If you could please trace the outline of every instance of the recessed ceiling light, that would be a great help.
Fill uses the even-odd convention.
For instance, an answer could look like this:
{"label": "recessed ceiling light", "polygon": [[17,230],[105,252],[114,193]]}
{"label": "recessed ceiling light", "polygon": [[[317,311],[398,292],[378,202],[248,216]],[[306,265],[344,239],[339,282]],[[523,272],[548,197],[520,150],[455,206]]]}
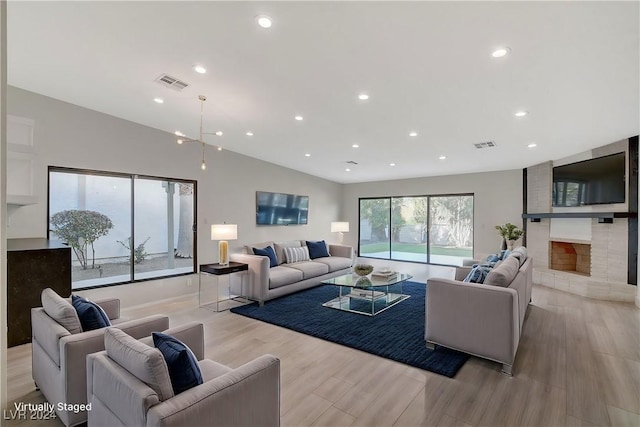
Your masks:
{"label": "recessed ceiling light", "polygon": [[206,69],[204,66],[197,64],[193,66],[194,71],[201,74],[205,74],[207,70]]}
{"label": "recessed ceiling light", "polygon": [[305,153],[304,156],[307,157],[311,157],[311,154],[307,153]]}
{"label": "recessed ceiling light", "polygon": [[414,131],[415,132],[410,132],[409,135],[411,137],[415,137],[419,134],[418,133]]}
{"label": "recessed ceiling light", "polygon": [[367,100],[369,99],[369,95],[364,93],[358,95],[358,99],[363,100]]}
{"label": "recessed ceiling light", "polygon": [[173,133],[177,136],[185,137],[184,136],[186,135],[184,134],[180,131],[176,131]]}
{"label": "recessed ceiling light", "polygon": [[165,101],[161,98],[158,97],[153,99],[154,101],[155,102],[159,104],[165,103],[163,102]]}
{"label": "recessed ceiling light", "polygon": [[181,139],[177,139],[177,144],[182,145],[184,141]]}
{"label": "recessed ceiling light", "polygon": [[215,134],[217,136],[222,136],[223,134],[223,132],[221,131],[216,131]]}
{"label": "recessed ceiling light", "polygon": [[254,135],[253,132],[249,131],[247,133],[246,131],[246,136],[252,136]]}
{"label": "recessed ceiling light", "polygon": [[493,51],[491,55],[495,58],[500,58],[505,56],[510,52],[510,48],[506,47],[502,47],[504,48],[499,48]]}
{"label": "recessed ceiling light", "polygon": [[352,148],[359,148],[359,144],[352,144]]}
{"label": "recessed ceiling light", "polygon": [[296,117],[295,115],[295,120],[300,121],[304,120],[303,119],[303,117],[299,115],[297,115]]}
{"label": "recessed ceiling light", "polygon": [[531,143],[526,146],[529,148],[533,148],[537,146],[537,144],[535,143]]}
{"label": "recessed ceiling light", "polygon": [[346,168],[345,170],[346,172],[350,172],[352,170],[350,168]]}
{"label": "recessed ceiling light", "polygon": [[220,146],[218,146],[217,149],[217,151],[221,151],[224,149]]}
{"label": "recessed ceiling light", "polygon": [[272,25],[272,21],[270,17],[266,15],[260,15],[256,16],[256,21],[259,26],[263,28],[270,28]]}
{"label": "recessed ceiling light", "polygon": [[515,113],[515,116],[518,117],[523,117],[527,115],[529,113],[526,111],[519,111]]}
{"label": "recessed ceiling light", "polygon": [[445,160],[447,157],[443,155],[442,155],[438,158],[441,160]]}
{"label": "recessed ceiling light", "polygon": [[396,165],[395,163],[390,163],[389,166],[393,166],[392,167]]}

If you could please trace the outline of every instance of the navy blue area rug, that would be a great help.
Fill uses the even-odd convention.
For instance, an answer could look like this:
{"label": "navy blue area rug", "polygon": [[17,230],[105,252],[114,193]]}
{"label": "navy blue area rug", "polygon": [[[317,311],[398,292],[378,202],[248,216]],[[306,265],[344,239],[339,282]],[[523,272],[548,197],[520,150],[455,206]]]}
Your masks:
{"label": "navy blue area rug", "polygon": [[262,308],[256,303],[231,309],[232,312],[363,351],[452,378],[470,356],[441,347],[431,350],[426,348],[424,339],[425,327],[425,284],[413,282],[404,282],[403,291],[409,298],[373,317],[338,310],[322,306],[322,304],[338,296],[338,287],[331,285],[323,285],[266,302]]}

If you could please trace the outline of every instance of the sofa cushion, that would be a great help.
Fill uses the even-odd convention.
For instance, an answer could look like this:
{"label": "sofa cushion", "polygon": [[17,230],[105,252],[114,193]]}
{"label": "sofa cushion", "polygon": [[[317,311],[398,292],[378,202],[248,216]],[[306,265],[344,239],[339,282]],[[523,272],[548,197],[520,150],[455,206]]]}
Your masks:
{"label": "sofa cushion", "polygon": [[508,257],[499,265],[491,270],[491,271],[487,276],[484,282],[485,285],[489,285],[505,287],[509,287],[509,286],[516,276],[520,267],[519,260],[515,257]]}
{"label": "sofa cushion", "polygon": [[300,270],[303,274],[303,278],[306,279],[315,277],[320,276],[329,272],[329,268],[327,264],[310,261],[304,261],[291,264],[287,264],[287,267],[294,269]]}
{"label": "sofa cushion", "polygon": [[288,264],[304,261],[308,261],[310,260],[308,248],[305,246],[301,247],[288,247],[284,248],[284,251],[287,265]]}
{"label": "sofa cushion", "polygon": [[290,242],[286,242],[274,243],[274,246],[277,259],[279,264],[282,264],[286,262],[286,256],[285,258],[284,248],[287,247],[301,247],[302,245],[300,241],[288,241]]}
{"label": "sofa cushion", "polygon": [[46,314],[66,329],[72,334],[74,334],[82,332],[82,326],[76,310],[68,300],[61,297],[54,291],[50,288],[45,288],[41,294],[41,300],[42,306]]}
{"label": "sofa cushion", "polygon": [[527,257],[527,250],[524,246],[520,246],[512,251],[510,255],[510,256],[518,258],[521,267],[523,265]]}
{"label": "sofa cushion", "polygon": [[119,329],[113,327],[105,329],[104,342],[106,351],[109,357],[141,381],[148,385],[157,394],[160,401],[166,400],[174,396],[173,390],[167,366],[163,356],[160,350],[149,346],[135,339]]}
{"label": "sofa cushion", "polygon": [[309,250],[310,259],[314,259],[324,257],[329,257],[330,255],[325,240],[319,241],[306,241],[306,244]]}
{"label": "sofa cushion", "polygon": [[314,262],[326,264],[328,266],[329,272],[333,272],[351,267],[352,263],[351,259],[343,257],[332,256],[328,257],[318,258],[314,259]]}
{"label": "sofa cushion", "polygon": [[274,248],[271,246],[267,246],[263,248],[252,248],[255,255],[265,256],[269,257],[270,263],[270,268],[278,266],[278,261],[275,252]]}
{"label": "sofa cushion", "polygon": [[83,331],[99,329],[104,327],[111,326],[111,323],[107,315],[99,305],[85,298],[76,295],[72,295],[72,304],[78,315]]}
{"label": "sofa cushion", "polygon": [[163,333],[153,332],[152,334],[154,346],[161,351],[164,357],[169,373],[173,390],[176,395],[184,391],[203,383],[203,378],[198,363],[197,359],[189,347],[174,337]]}
{"label": "sofa cushion", "polygon": [[302,271],[296,269],[283,266],[278,266],[270,269],[269,274],[269,288],[273,289],[303,280],[303,275]]}

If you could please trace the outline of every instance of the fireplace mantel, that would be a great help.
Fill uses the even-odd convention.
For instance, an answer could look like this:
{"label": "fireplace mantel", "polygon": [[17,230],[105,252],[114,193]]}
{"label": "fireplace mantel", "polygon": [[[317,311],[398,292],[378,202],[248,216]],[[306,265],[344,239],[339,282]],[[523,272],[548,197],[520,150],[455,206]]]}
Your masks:
{"label": "fireplace mantel", "polygon": [[598,218],[598,222],[603,223],[612,223],[614,218],[635,218],[638,214],[634,212],[547,212],[543,213],[522,213],[522,219],[529,219],[533,222],[539,222],[543,219],[550,218]]}

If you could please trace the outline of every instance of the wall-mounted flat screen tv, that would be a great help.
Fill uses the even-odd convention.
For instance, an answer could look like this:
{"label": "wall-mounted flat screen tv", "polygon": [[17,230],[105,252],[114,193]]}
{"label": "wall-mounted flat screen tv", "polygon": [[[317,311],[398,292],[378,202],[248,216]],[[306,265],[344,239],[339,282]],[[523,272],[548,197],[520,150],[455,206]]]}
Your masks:
{"label": "wall-mounted flat screen tv", "polygon": [[257,225],[294,225],[307,224],[308,220],[309,197],[305,196],[288,194],[256,191],[256,221]]}
{"label": "wall-mounted flat screen tv", "polygon": [[625,152],[615,154],[552,168],[553,170],[552,205],[559,207],[568,207],[603,204],[624,203],[626,183],[625,176],[626,165]]}

